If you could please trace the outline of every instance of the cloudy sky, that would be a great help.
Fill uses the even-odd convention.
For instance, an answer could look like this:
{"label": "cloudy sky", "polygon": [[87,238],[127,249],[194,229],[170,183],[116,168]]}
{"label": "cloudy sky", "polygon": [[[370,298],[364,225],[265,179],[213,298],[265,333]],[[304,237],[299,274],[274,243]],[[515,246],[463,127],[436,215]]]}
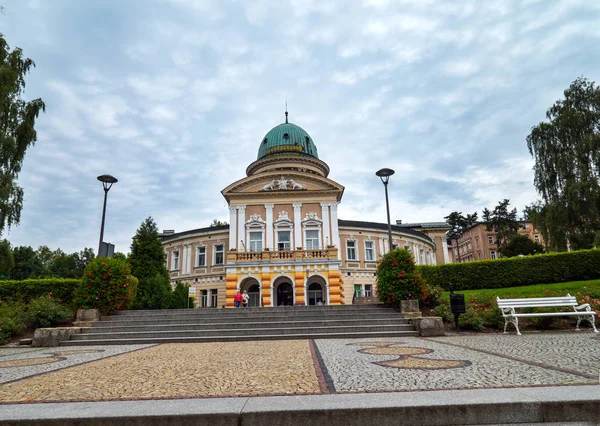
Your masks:
{"label": "cloudy sky", "polygon": [[341,219],[386,222],[384,189],[374,171],[386,166],[396,171],[389,184],[392,218],[406,222],[439,221],[451,211],[478,212],[507,197],[519,211],[538,197],[533,186],[532,161],[524,141],[531,128],[545,118],[545,111],[579,75],[600,82],[600,3],[596,1],[424,1],[371,0],[359,1],[291,0],[264,1],[140,0],[1,0],[0,28],[11,47],[18,46],[38,65],[27,79],[26,99],[43,97],[48,110],[38,121],[38,143],[28,151],[19,181],[26,192],[21,224],[3,235],[14,245],[46,245],[69,252],[97,246],[104,193],[95,176],[108,173],[120,179],[109,193],[104,240],[114,243],[117,251],[128,252],[132,236],[145,218],[151,214],[160,228],[181,231],[210,225],[213,218],[228,220],[228,210],[220,191],[230,183],[245,176],[245,167],[255,160],[263,135],[283,121],[286,98],[292,122],[304,128],[313,137],[321,157],[331,168],[330,177],[346,187],[340,210]]}

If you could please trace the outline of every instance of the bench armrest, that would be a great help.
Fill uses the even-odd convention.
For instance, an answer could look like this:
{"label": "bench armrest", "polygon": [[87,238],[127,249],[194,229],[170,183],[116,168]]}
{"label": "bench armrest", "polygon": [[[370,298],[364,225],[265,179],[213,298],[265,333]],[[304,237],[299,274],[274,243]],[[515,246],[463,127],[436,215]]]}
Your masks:
{"label": "bench armrest", "polygon": [[589,312],[591,311],[591,308],[589,304],[587,303],[580,305],[576,307],[573,308],[576,310],[580,310],[585,308],[586,311]]}
{"label": "bench armrest", "polygon": [[514,307],[502,307],[504,308],[500,308],[503,314],[515,315],[515,311]]}

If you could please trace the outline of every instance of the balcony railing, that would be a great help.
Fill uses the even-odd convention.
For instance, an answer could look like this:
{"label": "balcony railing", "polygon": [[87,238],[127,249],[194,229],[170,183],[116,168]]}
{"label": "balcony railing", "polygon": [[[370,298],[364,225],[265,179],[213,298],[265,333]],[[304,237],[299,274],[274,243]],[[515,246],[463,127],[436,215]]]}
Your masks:
{"label": "balcony railing", "polygon": [[337,248],[318,249],[284,250],[249,251],[244,251],[240,252],[236,251],[227,251],[227,259],[228,263],[243,262],[283,261],[288,261],[314,259],[338,259]]}

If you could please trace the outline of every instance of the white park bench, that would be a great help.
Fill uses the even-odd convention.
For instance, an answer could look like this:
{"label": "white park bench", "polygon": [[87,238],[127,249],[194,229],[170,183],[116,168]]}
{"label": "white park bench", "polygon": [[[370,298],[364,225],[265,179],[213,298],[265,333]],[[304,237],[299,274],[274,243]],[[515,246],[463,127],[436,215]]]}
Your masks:
{"label": "white park bench", "polygon": [[[521,335],[518,326],[518,317],[563,316],[577,316],[577,323],[576,330],[579,331],[579,326],[582,319],[590,322],[595,333],[598,333],[595,323],[595,317],[596,313],[592,310],[589,304],[585,304],[579,305],[575,297],[569,295],[562,297],[529,298],[511,299],[501,299],[497,297],[498,306],[501,310],[505,320],[504,333],[507,333],[507,326],[509,322],[513,323],[517,331],[517,335]],[[564,312],[551,312],[521,313],[515,310],[525,308],[546,308],[548,307],[572,307],[574,311]]]}

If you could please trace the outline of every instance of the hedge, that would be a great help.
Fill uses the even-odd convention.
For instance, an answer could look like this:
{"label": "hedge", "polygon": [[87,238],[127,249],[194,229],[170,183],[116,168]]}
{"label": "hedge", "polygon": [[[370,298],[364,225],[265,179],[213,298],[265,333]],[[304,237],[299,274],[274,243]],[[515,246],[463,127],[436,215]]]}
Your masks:
{"label": "hedge", "polygon": [[563,253],[553,253],[530,256],[437,265],[421,265],[417,268],[427,283],[438,285],[448,291],[451,282],[455,290],[464,290],[512,287],[539,284],[564,282],[596,279],[600,278],[600,249],[594,249]]}
{"label": "hedge", "polygon": [[13,300],[28,303],[29,301],[45,295],[52,294],[53,298],[60,300],[63,304],[71,304],[73,301],[73,294],[76,288],[80,283],[81,279],[50,278],[45,279],[7,280],[0,280],[0,300],[7,301]]}

